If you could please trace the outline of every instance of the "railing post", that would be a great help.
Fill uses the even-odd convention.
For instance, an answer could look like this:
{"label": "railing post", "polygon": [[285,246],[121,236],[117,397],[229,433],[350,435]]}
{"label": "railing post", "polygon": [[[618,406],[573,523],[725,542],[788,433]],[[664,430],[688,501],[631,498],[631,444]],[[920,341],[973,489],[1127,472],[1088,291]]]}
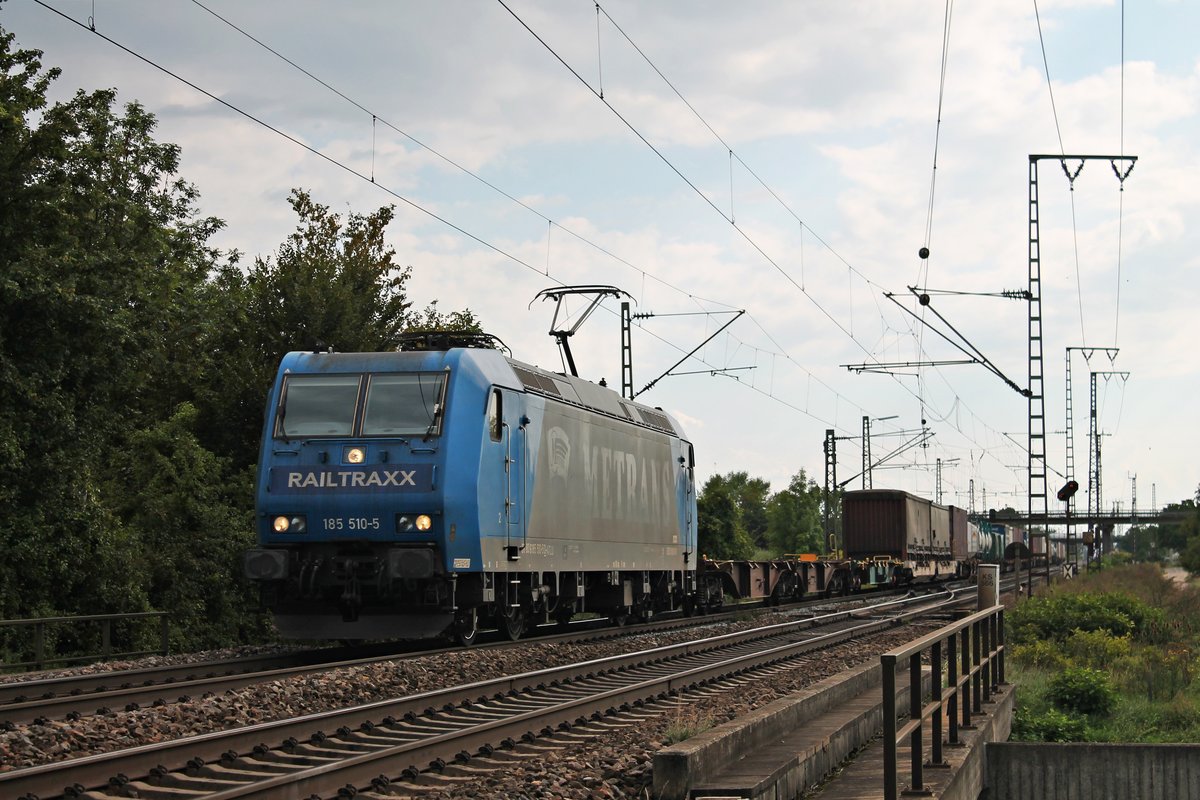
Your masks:
{"label": "railing post", "polygon": [[897,715],[895,686],[896,678],[896,657],[884,653],[881,657],[883,697],[883,734],[884,756],[884,800],[897,800],[898,794],[896,726]]}
{"label": "railing post", "polygon": [[994,686],[991,631],[990,616],[981,621],[981,627],[983,640],[982,644],[983,658],[982,662],[983,686],[983,703],[991,703]]}
{"label": "railing post", "polygon": [[34,642],[34,647],[35,665],[38,670],[44,669],[44,649],[45,645],[44,628],[44,623],[39,622],[35,625]]}
{"label": "railing post", "polygon": [[102,656],[103,660],[110,660],[112,650],[111,643],[111,619],[101,619],[102,633]]}
{"label": "railing post", "polygon": [[976,621],[971,626],[971,640],[973,683],[973,713],[982,714],[983,683],[981,666],[982,662],[980,622]]}
{"label": "railing post", "polygon": [[942,705],[943,694],[942,689],[942,642],[939,640],[932,645],[931,660],[932,670],[931,693],[933,702],[938,708],[931,721],[931,766],[945,766],[942,750],[943,722],[943,715],[946,709]]}
{"label": "railing post", "polygon": [[910,744],[912,775],[912,782],[911,791],[918,792],[923,792],[923,744],[922,703],[921,654],[918,652],[909,657],[910,697],[910,720],[916,720],[917,724],[910,735]]}
{"label": "railing post", "polygon": [[160,618],[161,648],[161,655],[167,655],[169,651],[169,619],[166,612],[162,612]]}
{"label": "railing post", "polygon": [[970,631],[969,626],[964,628],[959,632],[960,642],[959,654],[961,669],[961,674],[963,678],[963,695],[961,707],[962,719],[962,728],[971,729],[972,700],[973,694],[972,683],[973,679],[970,666]]}
{"label": "railing post", "polygon": [[951,693],[947,703],[947,714],[949,722],[949,743],[953,745],[959,744],[958,732],[959,718],[959,698],[964,688],[959,683],[957,633],[952,632],[947,639],[947,684],[951,689]]}
{"label": "railing post", "polygon": [[1007,683],[1004,679],[1004,651],[1007,651],[1004,647],[1004,610],[1002,607],[996,614],[996,640],[998,648],[1000,652],[996,658],[996,663],[999,670],[1000,668],[1000,684],[1003,685]]}

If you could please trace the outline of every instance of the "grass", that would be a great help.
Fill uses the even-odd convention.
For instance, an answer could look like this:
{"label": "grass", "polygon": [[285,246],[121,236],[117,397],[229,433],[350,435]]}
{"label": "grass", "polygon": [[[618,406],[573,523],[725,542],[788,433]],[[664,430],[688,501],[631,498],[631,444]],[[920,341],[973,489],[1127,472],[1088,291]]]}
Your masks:
{"label": "grass", "polygon": [[[1120,592],[1162,611],[1166,620],[1152,631],[1138,631],[1127,637],[1064,630],[1038,640],[1011,645],[1006,677],[1017,686],[1017,708],[1013,729],[1013,740],[1102,742],[1187,743],[1200,741],[1200,665],[1195,654],[1200,653],[1200,594],[1194,586],[1180,586],[1167,580],[1157,568],[1146,564],[1105,570],[1082,580],[1057,585],[1053,591],[1064,595],[1085,593],[1102,594]],[[1101,670],[1118,694],[1110,713],[1088,715],[1054,704],[1053,679],[1070,667],[1087,667]]]}
{"label": "grass", "polygon": [[678,704],[672,714],[672,718],[664,733],[664,745],[671,745],[689,739],[714,727],[715,722],[711,711],[702,710],[694,705]]}

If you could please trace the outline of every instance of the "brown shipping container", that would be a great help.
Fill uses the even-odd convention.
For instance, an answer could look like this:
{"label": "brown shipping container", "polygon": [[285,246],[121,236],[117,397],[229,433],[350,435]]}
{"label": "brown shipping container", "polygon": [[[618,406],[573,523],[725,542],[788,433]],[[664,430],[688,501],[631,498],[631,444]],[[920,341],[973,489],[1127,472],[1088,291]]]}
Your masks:
{"label": "brown shipping container", "polygon": [[968,538],[968,520],[966,510],[951,505],[948,509],[949,515],[951,536],[950,541],[952,558],[956,560],[963,560],[969,557],[970,553]]}
{"label": "brown shipping container", "polygon": [[950,558],[950,514],[947,508],[900,490],[861,490],[844,493],[842,502],[844,542],[847,555],[853,557],[891,556],[906,561],[935,557],[943,561]]}

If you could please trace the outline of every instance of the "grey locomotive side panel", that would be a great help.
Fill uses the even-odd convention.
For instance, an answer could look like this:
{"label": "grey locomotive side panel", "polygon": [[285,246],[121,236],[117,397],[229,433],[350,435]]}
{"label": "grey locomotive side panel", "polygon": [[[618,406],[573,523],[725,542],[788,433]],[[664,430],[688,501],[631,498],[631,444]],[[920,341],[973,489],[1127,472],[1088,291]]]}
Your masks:
{"label": "grey locomotive side panel", "polygon": [[[546,401],[543,413],[535,415],[529,431],[529,502],[525,542],[519,562],[507,564],[509,570],[669,570],[683,568],[684,534],[680,527],[678,488],[683,476],[671,437],[571,406]],[[485,561],[504,561],[485,556]]]}

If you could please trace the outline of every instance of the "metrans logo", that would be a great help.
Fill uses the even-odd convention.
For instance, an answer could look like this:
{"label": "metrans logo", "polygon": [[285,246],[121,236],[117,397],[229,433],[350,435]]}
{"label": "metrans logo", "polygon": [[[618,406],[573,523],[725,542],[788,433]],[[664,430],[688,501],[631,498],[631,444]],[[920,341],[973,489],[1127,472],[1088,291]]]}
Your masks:
{"label": "metrans logo", "polygon": [[348,492],[399,492],[427,491],[432,488],[432,464],[360,468],[271,468],[270,473],[270,492],[274,494],[307,493],[327,491]]}

